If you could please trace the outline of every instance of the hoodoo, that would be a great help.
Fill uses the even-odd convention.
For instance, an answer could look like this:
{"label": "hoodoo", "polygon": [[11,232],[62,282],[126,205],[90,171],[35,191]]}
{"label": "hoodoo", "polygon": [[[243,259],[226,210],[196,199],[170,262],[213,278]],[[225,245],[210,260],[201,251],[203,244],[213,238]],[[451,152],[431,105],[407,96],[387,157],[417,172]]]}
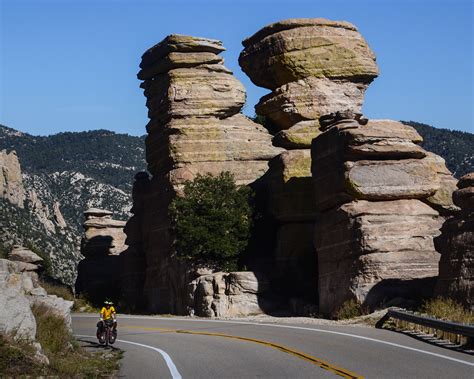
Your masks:
{"label": "hoodoo", "polygon": [[141,215],[144,232],[141,237],[145,256],[145,295],[148,308],[153,311],[180,313],[188,313],[188,284],[199,276],[179,262],[173,254],[173,241],[168,214],[168,208],[172,200],[179,192],[184,182],[192,179],[199,173],[217,174],[223,171],[230,171],[238,184],[250,184],[264,175],[268,168],[267,162],[282,150],[271,145],[271,136],[266,129],[250,120],[240,113],[246,96],[244,87],[223,64],[223,60],[218,54],[225,50],[220,41],[210,39],[179,35],[170,35],[143,54],[138,78],[144,81],[141,86],[147,99],[150,121],[147,126],[146,155],[149,171],[153,175],[141,200],[133,199],[143,203]]}

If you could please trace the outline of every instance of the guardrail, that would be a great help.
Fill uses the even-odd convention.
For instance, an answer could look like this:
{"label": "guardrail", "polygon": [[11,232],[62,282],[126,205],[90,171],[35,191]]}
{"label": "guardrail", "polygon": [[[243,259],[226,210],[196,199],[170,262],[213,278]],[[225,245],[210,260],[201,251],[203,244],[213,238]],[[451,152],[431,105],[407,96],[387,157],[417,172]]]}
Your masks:
{"label": "guardrail", "polygon": [[410,323],[421,327],[421,332],[433,335],[441,339],[448,339],[452,342],[462,345],[472,346],[474,341],[474,325],[458,323],[438,319],[424,315],[416,314],[412,312],[400,309],[394,309],[392,308],[388,310],[386,315],[377,323],[376,327],[381,327],[390,317],[408,324],[397,325],[397,327],[404,327],[407,329],[418,329],[416,328],[410,328]]}

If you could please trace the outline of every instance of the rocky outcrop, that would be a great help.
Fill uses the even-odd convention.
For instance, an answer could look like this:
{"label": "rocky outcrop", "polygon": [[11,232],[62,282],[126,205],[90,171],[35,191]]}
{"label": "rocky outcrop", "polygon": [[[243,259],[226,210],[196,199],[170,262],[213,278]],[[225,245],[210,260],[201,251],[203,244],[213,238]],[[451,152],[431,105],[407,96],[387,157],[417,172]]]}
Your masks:
{"label": "rocky outcrop", "polygon": [[457,212],[443,224],[441,231],[441,235],[435,239],[435,245],[437,249],[441,254],[441,258],[439,264],[439,275],[436,288],[436,295],[451,298],[459,302],[474,311],[474,172],[461,177],[457,185],[458,189],[453,192],[452,196],[455,204],[459,206],[461,210]]}
{"label": "rocky outcrop", "polygon": [[54,295],[49,295],[40,285],[38,278],[37,264],[43,260],[28,249],[18,246],[9,255],[12,260],[0,259],[0,334],[9,335],[16,339],[29,341],[36,350],[35,359],[45,364],[49,363],[48,358],[43,354],[41,345],[35,341],[37,327],[35,318],[32,311],[32,307],[40,305],[45,310],[61,317],[65,322],[67,327],[71,330],[71,310],[73,302],[65,300]]}
{"label": "rocky outcrop", "polygon": [[[245,101],[245,88],[223,64],[223,60],[218,54],[224,50],[221,41],[180,35],[171,35],[145,52],[142,57],[138,78],[144,81],[141,85],[147,98],[148,115],[151,121],[147,124],[146,153],[148,169],[153,176],[146,186],[146,191],[133,203],[141,202],[143,211],[136,213],[127,227],[129,238],[136,240],[136,246],[143,250],[146,258],[145,291],[148,308],[153,311],[183,313],[188,312],[187,285],[196,277],[173,256],[173,238],[168,217],[168,207],[173,198],[178,194],[184,182],[204,173],[218,174],[223,171],[230,171],[238,184],[249,184],[260,178],[268,169],[267,162],[282,150],[271,145],[271,135],[262,127],[239,113]],[[142,233],[132,232],[141,225]]]}
{"label": "rocky outcrop", "polygon": [[0,152],[0,198],[6,199],[11,203],[23,209],[25,200],[25,191],[22,180],[20,164],[15,151],[8,153],[5,149]]}
{"label": "rocky outcrop", "polygon": [[264,313],[268,306],[272,305],[267,297],[270,293],[270,289],[269,282],[263,274],[251,272],[233,272],[229,273],[221,272],[211,273],[200,276],[189,284],[189,313],[201,317],[230,317],[252,315]]}
{"label": "rocky outcrop", "polygon": [[436,210],[440,207],[453,208],[453,203],[446,201],[445,196],[435,197],[441,191],[450,191],[446,183],[454,181],[441,158],[427,152],[417,145],[422,139],[413,128],[391,120],[356,120],[350,112],[345,114],[340,113],[321,121],[327,130],[312,142],[312,171],[314,182],[314,199],[317,210],[321,213],[316,224],[314,241],[318,256],[319,297],[320,311],[324,314],[333,314],[346,300],[353,299],[372,309],[381,303],[397,297],[408,298],[431,295],[437,274],[439,256],[434,247],[433,238],[438,236],[443,219]]}
{"label": "rocky outcrop", "polygon": [[85,234],[81,243],[81,253],[85,258],[78,264],[78,274],[75,286],[77,293],[84,294],[89,297],[91,301],[101,303],[105,297],[116,298],[119,294],[121,286],[120,282],[122,270],[121,253],[126,250],[125,240],[126,236],[123,230],[126,222],[112,219],[112,212],[95,208],[90,208],[84,212],[85,218],[84,226]]}

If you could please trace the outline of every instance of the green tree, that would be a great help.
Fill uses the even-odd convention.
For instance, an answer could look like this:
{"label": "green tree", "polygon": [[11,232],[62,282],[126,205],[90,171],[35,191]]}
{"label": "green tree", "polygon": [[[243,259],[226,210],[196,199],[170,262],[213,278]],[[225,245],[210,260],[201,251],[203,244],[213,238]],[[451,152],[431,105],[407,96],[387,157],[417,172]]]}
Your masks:
{"label": "green tree", "polygon": [[194,180],[185,182],[183,196],[176,197],[169,208],[176,238],[175,246],[178,257],[196,266],[205,266],[220,270],[232,271],[237,269],[239,259],[247,247],[250,237],[252,222],[252,209],[253,191],[247,186],[238,187],[235,183],[233,175],[228,172],[224,172],[215,177],[209,174],[197,176]]}

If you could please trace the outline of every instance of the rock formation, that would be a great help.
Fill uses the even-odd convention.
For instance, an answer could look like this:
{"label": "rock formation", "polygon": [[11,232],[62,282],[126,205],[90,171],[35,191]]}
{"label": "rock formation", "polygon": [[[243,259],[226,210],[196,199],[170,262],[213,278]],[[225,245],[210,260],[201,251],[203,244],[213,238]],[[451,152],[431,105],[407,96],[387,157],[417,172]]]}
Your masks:
{"label": "rock formation", "polygon": [[291,296],[306,296],[314,300],[316,296],[317,265],[313,242],[313,227],[317,213],[313,198],[313,181],[311,177],[311,141],[321,133],[319,119],[321,115],[341,110],[360,112],[366,87],[379,74],[374,55],[353,24],[322,19],[290,19],[268,25],[243,42],[244,48],[239,59],[241,67],[255,84],[271,89],[271,93],[263,97],[255,108],[258,114],[265,117],[275,135],[272,144],[289,150],[270,161],[270,212],[279,224],[275,254],[276,270],[275,282],[282,282],[286,276],[296,278],[290,286],[286,283],[281,289]]}
{"label": "rock formation", "polygon": [[73,302],[65,300],[54,295],[49,295],[40,285],[38,275],[39,265],[43,260],[33,252],[21,246],[16,246],[9,255],[10,260],[0,258],[0,334],[9,335],[17,339],[33,342],[33,346],[36,350],[35,359],[47,365],[48,360],[42,351],[41,345],[35,341],[36,333],[36,321],[31,308],[38,305],[46,308],[50,312],[64,319],[67,326],[71,329],[71,310]]}
{"label": "rock formation", "polygon": [[141,85],[147,98],[148,115],[151,121],[147,124],[146,153],[148,169],[153,176],[147,187],[147,193],[143,195],[143,225],[147,225],[141,241],[146,257],[145,291],[148,308],[153,311],[183,313],[187,311],[187,284],[196,278],[173,257],[173,243],[168,216],[168,206],[186,180],[191,180],[199,173],[217,174],[225,170],[233,173],[238,184],[250,184],[267,172],[267,161],[281,151],[271,145],[271,137],[265,129],[239,113],[245,101],[245,91],[242,85],[223,64],[223,60],[218,54],[225,50],[220,41],[179,35],[170,35],[143,54],[138,78],[144,81]]}
{"label": "rock formation", "polygon": [[474,172],[461,177],[457,186],[459,189],[452,193],[454,203],[462,209],[455,213],[453,217],[446,220],[441,229],[442,234],[435,239],[435,245],[437,249],[441,254],[441,258],[439,264],[439,275],[436,288],[435,295],[452,298],[474,311]]}
{"label": "rock formation", "polygon": [[25,195],[25,191],[22,180],[20,164],[15,151],[8,153],[5,149],[0,152],[0,198],[5,198],[11,203],[21,208],[24,208]]}
{"label": "rock formation", "polygon": [[125,243],[126,236],[123,230],[125,222],[112,219],[112,213],[108,211],[94,208],[90,208],[84,212],[86,218],[84,223],[85,235],[81,243],[81,253],[85,258],[78,264],[78,276],[76,282],[76,292],[88,296],[93,302],[100,303],[107,297],[116,298],[119,294],[121,286],[121,280],[122,266],[120,255],[127,247]]}
{"label": "rock formation", "polygon": [[[306,148],[318,133],[318,121],[320,116],[341,110],[349,109],[360,113],[365,89],[378,74],[378,70],[373,53],[355,26],[347,22],[332,21],[320,19],[291,19],[268,25],[243,42],[244,48],[238,60],[242,68],[256,85],[271,89],[272,93],[262,98],[256,107],[257,113],[267,117],[274,122],[281,135],[301,135],[303,129],[308,138]],[[307,120],[313,120],[308,124],[298,124]]]}
{"label": "rock formation", "polygon": [[384,120],[356,120],[350,112],[345,114],[336,114],[332,120],[321,121],[327,130],[312,142],[312,172],[314,180],[314,201],[320,214],[315,229],[315,245],[318,255],[320,312],[332,315],[346,300],[354,299],[372,309],[377,305],[397,297],[406,298],[430,295],[438,269],[439,256],[434,247],[433,238],[437,236],[443,220],[436,209],[440,207],[452,208],[454,204],[447,202],[444,196],[435,196],[440,191],[447,191],[446,183],[449,173],[442,159],[427,152],[417,145],[422,139],[413,128],[394,121]]}

